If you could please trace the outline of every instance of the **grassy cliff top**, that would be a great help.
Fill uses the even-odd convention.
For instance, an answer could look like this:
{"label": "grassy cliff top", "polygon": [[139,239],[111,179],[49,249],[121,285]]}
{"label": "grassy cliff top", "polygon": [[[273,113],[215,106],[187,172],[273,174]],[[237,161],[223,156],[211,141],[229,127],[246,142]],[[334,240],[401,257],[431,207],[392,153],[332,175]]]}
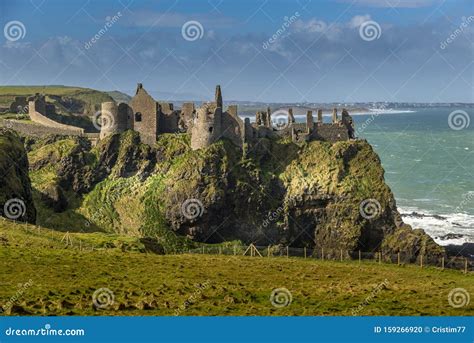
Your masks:
{"label": "grassy cliff top", "polygon": [[[58,113],[68,114],[69,113],[82,113],[87,112],[90,116],[95,111],[99,109],[101,102],[113,101],[113,98],[105,92],[87,88],[63,86],[59,85],[52,85],[50,86],[0,86],[0,106],[4,107],[8,107],[13,100],[15,96],[31,96],[37,93],[46,95],[46,100],[54,104]],[[65,101],[61,101],[60,97]]]}
{"label": "grassy cliff top", "polygon": [[30,86],[0,86],[0,96],[6,95],[21,96],[33,95],[36,93],[40,93],[56,95],[61,96],[69,96],[80,92],[93,93],[97,93],[106,94],[105,92],[101,92],[93,89],[78,87],[58,85],[34,85]]}

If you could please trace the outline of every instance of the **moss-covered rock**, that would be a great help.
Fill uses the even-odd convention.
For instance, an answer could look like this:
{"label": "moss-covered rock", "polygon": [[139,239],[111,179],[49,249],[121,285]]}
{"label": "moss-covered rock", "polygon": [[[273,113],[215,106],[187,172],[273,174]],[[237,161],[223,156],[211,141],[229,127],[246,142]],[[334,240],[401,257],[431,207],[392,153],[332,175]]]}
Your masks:
{"label": "moss-covered rock", "polygon": [[0,215],[11,219],[33,223],[36,223],[36,209],[33,202],[31,188],[31,184],[28,172],[28,160],[26,151],[20,138],[17,134],[9,130],[1,129],[0,136]]}
{"label": "moss-covered rock", "polygon": [[[63,216],[73,213],[84,218],[96,230],[138,237],[153,237],[167,250],[183,247],[194,247],[193,241],[215,243],[236,240],[264,245],[289,245],[301,247],[324,247],[328,254],[340,254],[340,250],[348,251],[361,250],[366,251],[379,250],[383,241],[385,250],[395,251],[395,247],[387,239],[398,233],[403,224],[397,210],[393,194],[384,181],[384,171],[377,155],[365,140],[330,143],[314,141],[300,146],[286,140],[262,139],[257,146],[247,147],[245,154],[228,140],[221,140],[207,148],[195,151],[190,149],[188,134],[161,134],[154,148],[141,144],[137,132],[128,131],[118,135],[110,136],[93,148],[81,138],[55,140],[45,145],[31,144],[30,159],[34,162],[31,174],[34,181],[59,185],[74,199]],[[427,242],[425,249],[436,251],[437,247],[423,232],[414,231],[416,236]],[[404,241],[410,246],[418,243],[408,238]]]}
{"label": "moss-covered rock", "polygon": [[425,256],[425,263],[438,263],[440,257],[445,255],[444,248],[440,247],[434,240],[421,229],[413,229],[408,225],[403,225],[396,229],[393,233],[386,236],[382,242],[381,249],[385,252],[392,254],[400,253],[405,258],[403,259],[411,262],[415,262],[419,256]]}

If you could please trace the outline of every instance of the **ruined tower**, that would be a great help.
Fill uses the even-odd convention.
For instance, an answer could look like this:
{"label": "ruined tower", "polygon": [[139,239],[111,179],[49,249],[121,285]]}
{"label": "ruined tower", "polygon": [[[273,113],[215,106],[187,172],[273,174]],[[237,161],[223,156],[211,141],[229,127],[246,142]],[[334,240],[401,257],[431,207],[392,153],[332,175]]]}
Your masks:
{"label": "ruined tower", "polygon": [[110,135],[120,132],[119,127],[119,123],[118,110],[117,106],[115,102],[111,101],[112,102],[103,102],[101,105],[100,117],[96,118],[97,122],[100,126],[100,140]]}
{"label": "ruined tower", "polygon": [[205,104],[196,110],[196,116],[191,131],[191,148],[195,150],[207,147],[216,141],[220,136],[222,108],[216,107],[215,103],[208,104]]}
{"label": "ruined tower", "polygon": [[220,138],[222,134],[222,117],[223,113],[222,108],[222,96],[220,86],[216,86],[215,98],[215,102],[203,104],[200,108],[197,109],[196,114],[191,132],[191,148],[195,150],[209,146]]}

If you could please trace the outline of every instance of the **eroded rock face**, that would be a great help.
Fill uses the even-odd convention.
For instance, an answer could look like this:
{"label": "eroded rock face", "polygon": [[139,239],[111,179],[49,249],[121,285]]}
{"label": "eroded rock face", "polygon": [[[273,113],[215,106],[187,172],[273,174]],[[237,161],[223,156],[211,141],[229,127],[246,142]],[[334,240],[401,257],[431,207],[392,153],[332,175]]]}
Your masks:
{"label": "eroded rock face", "polygon": [[28,172],[28,162],[27,155],[20,137],[10,130],[0,129],[0,216],[19,221],[23,221],[31,223],[35,223],[36,219],[36,209],[33,202],[31,190],[31,184]]}
{"label": "eroded rock face", "polygon": [[[137,133],[129,131],[119,135],[110,136],[94,148],[79,142],[69,144],[68,153],[58,158],[58,154],[45,151],[42,155],[56,158],[58,184],[66,190],[82,194],[84,199],[79,210],[90,221],[105,231],[146,236],[166,236],[169,231],[196,241],[212,243],[235,240],[262,245],[288,245],[296,247],[324,248],[326,253],[339,256],[340,252],[384,250],[388,253],[412,247],[415,255],[421,252],[440,251],[438,246],[423,232],[412,230],[401,221],[392,192],[384,180],[384,171],[377,155],[365,140],[331,143],[315,141],[299,146],[287,141],[263,139],[259,144],[244,153],[229,141],[221,140],[207,148],[196,151],[191,151],[188,135],[162,135],[154,148],[141,144]],[[35,165],[42,166],[41,158],[35,158]]]}
{"label": "eroded rock face", "polygon": [[63,189],[57,185],[52,184],[46,186],[41,193],[41,199],[48,207],[52,208],[55,212],[59,213],[65,211],[68,206],[68,201]]}

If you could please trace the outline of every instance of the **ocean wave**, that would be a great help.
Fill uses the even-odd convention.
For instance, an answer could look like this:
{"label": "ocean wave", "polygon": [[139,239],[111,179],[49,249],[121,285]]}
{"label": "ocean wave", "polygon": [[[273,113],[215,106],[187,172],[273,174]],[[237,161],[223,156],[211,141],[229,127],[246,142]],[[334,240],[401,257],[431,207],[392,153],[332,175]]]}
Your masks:
{"label": "ocean wave", "polygon": [[414,228],[421,228],[435,240],[439,245],[448,245],[452,244],[457,245],[461,245],[464,243],[474,243],[474,215],[463,213],[435,214],[425,210],[421,210],[415,207],[408,207],[400,208],[399,206],[399,211],[403,218],[404,222],[410,225]]}

